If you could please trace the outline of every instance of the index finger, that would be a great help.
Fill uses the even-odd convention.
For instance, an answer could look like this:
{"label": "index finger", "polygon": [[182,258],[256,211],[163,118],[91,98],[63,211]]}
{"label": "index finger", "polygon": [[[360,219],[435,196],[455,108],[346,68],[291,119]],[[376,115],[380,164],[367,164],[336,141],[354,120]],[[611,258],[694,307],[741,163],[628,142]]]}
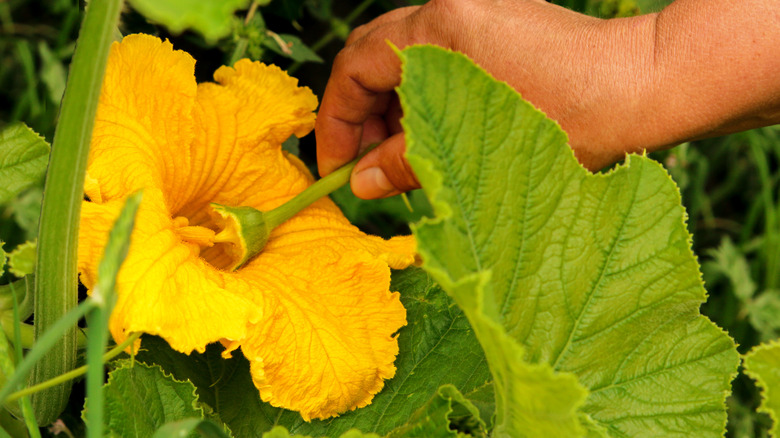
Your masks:
{"label": "index finger", "polygon": [[404,18],[377,27],[341,51],[335,59],[331,75],[325,91],[316,124],[317,156],[320,175],[324,176],[358,155],[364,122],[374,113],[381,95],[392,91],[400,82],[400,61],[387,42],[391,42],[400,48],[415,43],[408,21]]}

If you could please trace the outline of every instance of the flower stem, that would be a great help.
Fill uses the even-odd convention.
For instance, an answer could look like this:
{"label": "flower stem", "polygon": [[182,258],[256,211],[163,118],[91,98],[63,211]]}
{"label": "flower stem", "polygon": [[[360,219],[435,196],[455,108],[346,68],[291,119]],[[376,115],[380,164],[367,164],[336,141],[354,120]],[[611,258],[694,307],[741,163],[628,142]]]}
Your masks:
{"label": "flower stem", "polygon": [[372,144],[356,159],[317,181],[287,202],[268,212],[264,212],[249,206],[233,207],[212,203],[212,209],[220,219],[218,226],[223,229],[213,237],[215,242],[232,244],[226,249],[234,262],[228,270],[235,270],[240,268],[263,250],[273,230],[305,208],[320,199],[330,194],[349,182],[352,171],[359,160],[378,144]]}
{"label": "flower stem", "polygon": [[269,232],[291,218],[296,214],[313,203],[322,198],[329,195],[349,182],[352,171],[359,160],[375,147],[378,145],[373,143],[356,159],[341,167],[334,171],[330,174],[320,179],[290,200],[276,208],[264,213],[267,227]]}
{"label": "flower stem", "polygon": [[[27,395],[35,393],[71,380],[86,373],[89,366],[85,365],[74,369],[67,373],[63,374],[34,386],[29,387],[11,394],[6,399],[6,403],[12,402]],[[141,336],[143,332],[134,332],[124,341],[113,348],[102,356],[103,361],[107,362],[120,354]]]}
{"label": "flower stem", "polygon": [[[123,0],[102,0],[89,2],[71,65],[69,77],[55,134],[46,181],[40,222],[35,291],[35,334],[38,339],[55,326],[57,321],[78,304],[76,263],[78,230],[86,164],[98,101],[110,46],[123,4]],[[35,366],[30,383],[34,385],[71,370],[76,364],[76,324],[61,329],[57,343]],[[35,395],[32,400],[37,421],[42,425],[51,423],[66,407],[70,392],[70,384],[65,384]]]}

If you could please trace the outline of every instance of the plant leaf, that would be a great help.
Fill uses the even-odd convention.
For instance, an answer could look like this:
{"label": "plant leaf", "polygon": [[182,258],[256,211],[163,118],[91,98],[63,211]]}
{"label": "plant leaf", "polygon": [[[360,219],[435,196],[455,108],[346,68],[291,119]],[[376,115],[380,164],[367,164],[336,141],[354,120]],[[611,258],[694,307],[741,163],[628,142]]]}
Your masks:
{"label": "plant leaf", "polygon": [[263,40],[263,45],[279,55],[289,58],[297,62],[311,62],[322,63],[323,61],[319,55],[301,41],[298,36],[287,34],[273,34]]}
{"label": "plant leaf", "polygon": [[400,291],[402,301],[407,310],[407,325],[399,331],[399,355],[396,361],[396,375],[374,399],[370,405],[325,421],[304,422],[298,413],[275,408],[261,401],[250,377],[248,362],[236,351],[233,359],[226,360],[221,357],[222,346],[210,345],[204,354],[183,355],[172,350],[159,338],[145,337],[137,360],[160,365],[178,379],[192,381],[197,388],[201,402],[211,407],[230,428],[237,437],[248,436],[270,430],[278,424],[295,434],[338,437],[353,428],[383,435],[404,424],[419,407],[425,405],[444,383],[455,384],[468,400],[473,398],[482,418],[491,418],[493,411],[493,396],[490,375],[483,353],[465,317],[446,294],[419,268],[410,268],[403,271],[394,272],[391,289]]}
{"label": "plant leaf", "polygon": [[104,386],[105,394],[105,420],[106,431],[121,437],[138,436],[152,436],[158,428],[169,422],[192,418],[202,419],[204,415],[203,409],[198,404],[198,398],[193,385],[189,382],[178,381],[166,374],[157,366],[148,366],[142,363],[136,363],[128,359],[113,362],[118,367],[109,374],[108,383]]}
{"label": "plant leaf", "polygon": [[13,123],[0,130],[0,179],[3,183],[0,187],[0,204],[7,203],[23,190],[41,181],[45,173],[50,149],[48,144],[44,139],[22,123]]}
{"label": "plant leaf", "polygon": [[750,323],[760,334],[762,340],[770,340],[775,338],[780,332],[780,318],[777,317],[780,315],[780,290],[774,289],[763,291],[763,292],[752,300],[747,303],[746,307]]}
{"label": "plant leaf", "polygon": [[[484,348],[495,379],[497,407],[495,436],[567,436],[584,425],[590,434],[614,436],[722,436],[726,420],[724,401],[739,359],[733,341],[697,310],[706,296],[684,222],[685,215],[677,188],[660,165],[644,157],[631,156],[624,165],[605,175],[592,175],[578,164],[560,127],[526,102],[506,84],[493,79],[464,56],[431,46],[415,46],[402,51],[403,79],[399,91],[409,160],[438,216],[413,228],[425,267],[464,310]],[[572,420],[572,410],[580,407],[580,420]],[[590,391],[581,407],[584,393],[576,381]],[[542,376],[543,380],[528,379],[533,372]]]}
{"label": "plant leaf", "polygon": [[3,274],[5,266],[7,260],[7,256],[5,251],[2,247],[6,244],[1,239],[0,241],[0,276]]}
{"label": "plant leaf", "polygon": [[745,256],[734,244],[730,238],[727,236],[722,239],[720,246],[716,249],[709,250],[708,253],[713,259],[710,265],[713,269],[725,276],[731,284],[734,294],[740,301],[747,302],[752,298],[756,290],[756,286],[751,276],[750,269]]}
{"label": "plant leaf", "polygon": [[8,254],[8,271],[16,276],[20,278],[34,273],[35,269],[37,253],[37,245],[36,241],[28,241],[16,247],[12,252]]}
{"label": "plant leaf", "polygon": [[24,240],[33,240],[37,239],[39,221],[41,210],[43,194],[43,190],[42,186],[35,186],[26,190],[17,196],[11,205],[15,221],[24,232],[23,236]]}
{"label": "plant leaf", "polygon": [[[287,429],[281,426],[276,426],[268,432],[263,433],[262,438],[311,438],[311,435],[291,435]],[[339,438],[380,438],[378,434],[370,433],[366,434],[356,429],[352,429],[340,435]]]}
{"label": "plant leaf", "polygon": [[164,25],[174,33],[180,33],[189,28],[196,30],[211,42],[228,35],[231,30],[231,21],[236,10],[248,7],[248,0],[130,0],[130,4],[139,12],[151,20],[156,21]]}
{"label": "plant leaf", "polygon": [[744,356],[744,370],[745,374],[754,379],[763,392],[762,399],[758,412],[763,412],[769,415],[773,423],[772,429],[770,431],[770,437],[780,437],[780,341],[775,340],[770,342],[762,344],[752,349],[749,353]]}
{"label": "plant leaf", "polygon": [[228,438],[231,436],[210,420],[204,419],[191,418],[187,419],[170,422],[159,428],[151,438],[187,437],[190,437],[197,433],[199,437],[212,438]]}
{"label": "plant leaf", "polygon": [[[469,436],[480,437],[487,436],[486,426],[479,416],[479,410],[471,403],[452,385],[443,385],[429,402],[412,415],[408,423],[394,430],[389,434],[387,438],[408,438],[417,437],[424,438]],[[458,409],[459,420],[462,425],[467,425],[468,433],[457,430],[451,422],[454,413],[454,409]]]}

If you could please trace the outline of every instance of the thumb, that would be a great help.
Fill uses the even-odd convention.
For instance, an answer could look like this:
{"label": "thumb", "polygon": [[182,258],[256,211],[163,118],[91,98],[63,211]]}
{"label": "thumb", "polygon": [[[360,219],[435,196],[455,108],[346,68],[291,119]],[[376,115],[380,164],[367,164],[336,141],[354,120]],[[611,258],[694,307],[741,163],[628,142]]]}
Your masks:
{"label": "thumb", "polygon": [[405,148],[404,133],[398,133],[388,138],[359,161],[351,174],[351,187],[353,192],[357,197],[365,199],[376,199],[394,195],[421,187],[416,177],[404,156]]}

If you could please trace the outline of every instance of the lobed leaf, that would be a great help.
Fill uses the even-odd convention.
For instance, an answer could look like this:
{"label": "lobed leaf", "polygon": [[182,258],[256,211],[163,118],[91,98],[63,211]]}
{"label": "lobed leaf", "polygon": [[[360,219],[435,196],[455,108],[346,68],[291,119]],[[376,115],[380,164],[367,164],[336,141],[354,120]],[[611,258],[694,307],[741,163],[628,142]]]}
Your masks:
{"label": "lobed leaf", "polygon": [[48,144],[44,139],[22,123],[13,123],[0,130],[0,179],[3,183],[0,187],[0,204],[7,203],[25,189],[41,181],[45,173],[50,149]]}
{"label": "lobed leaf", "polygon": [[104,386],[105,394],[105,421],[106,431],[118,436],[152,436],[157,429],[170,422],[194,417],[200,419],[204,418],[204,411],[198,404],[198,397],[192,383],[179,381],[168,375],[158,366],[148,366],[142,363],[135,363],[131,360],[122,360],[114,362],[117,366],[109,375],[108,383]]}
{"label": "lobed leaf", "polygon": [[757,411],[767,413],[772,420],[773,425],[770,431],[770,437],[780,437],[780,341],[776,340],[762,344],[752,349],[749,353],[744,356],[744,373],[756,381],[758,387],[763,391],[761,404]]}
{"label": "lobed leaf", "polygon": [[408,159],[432,203],[436,217],[413,227],[425,268],[462,307],[483,346],[495,380],[497,407],[495,436],[577,436],[586,432],[593,436],[722,436],[726,420],[724,401],[739,361],[733,341],[697,310],[706,296],[684,221],[685,215],[677,188],[661,166],[645,157],[631,156],[624,165],[607,174],[592,175],[578,164],[561,129],[504,83],[498,82],[462,55],[429,46],[415,46],[402,51],[403,80],[398,92],[403,107]]}

